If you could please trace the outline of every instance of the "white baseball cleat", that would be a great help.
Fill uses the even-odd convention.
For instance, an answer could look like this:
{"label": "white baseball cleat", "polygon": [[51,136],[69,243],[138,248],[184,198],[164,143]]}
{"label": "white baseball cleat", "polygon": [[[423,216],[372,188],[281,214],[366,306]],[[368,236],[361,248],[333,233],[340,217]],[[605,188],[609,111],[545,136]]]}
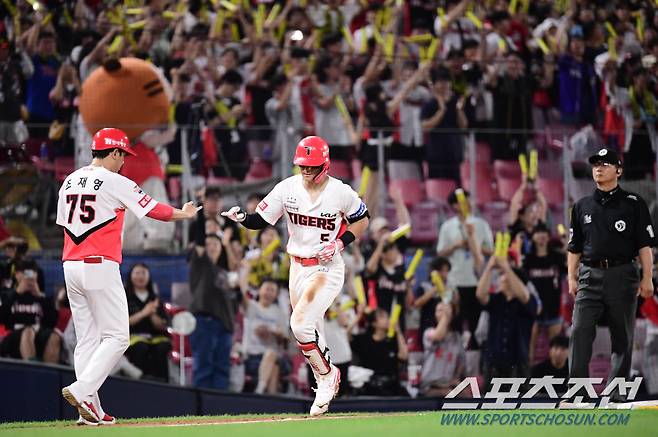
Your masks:
{"label": "white baseball cleat", "polygon": [[328,411],[328,408],[331,401],[336,395],[339,389],[341,376],[340,371],[337,367],[330,363],[331,370],[328,374],[319,376],[317,383],[316,396],[310,410],[310,416],[317,416],[323,414]]}
{"label": "white baseball cleat", "polygon": [[83,401],[81,402],[77,400],[68,387],[64,387],[62,390],[62,396],[73,406],[77,409],[81,417],[86,420],[88,425],[98,425],[100,421],[98,417],[98,414],[92,402],[90,401]]}
{"label": "white baseball cleat", "polygon": [[91,426],[101,425],[105,426],[110,425],[114,425],[116,422],[116,418],[105,413],[98,423],[89,422],[81,416],[79,416],[77,423],[77,425],[81,426],[86,425],[93,425]]}

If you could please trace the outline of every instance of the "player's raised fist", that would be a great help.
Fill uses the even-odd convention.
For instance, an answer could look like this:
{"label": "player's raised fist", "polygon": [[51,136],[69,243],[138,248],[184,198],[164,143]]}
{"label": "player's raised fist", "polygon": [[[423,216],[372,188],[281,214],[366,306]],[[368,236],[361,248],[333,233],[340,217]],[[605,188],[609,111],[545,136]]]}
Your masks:
{"label": "player's raised fist", "polygon": [[230,219],[234,221],[235,222],[240,222],[244,221],[246,217],[246,213],[238,206],[234,206],[227,211],[226,212],[222,212],[221,215]]}
{"label": "player's raised fist", "polygon": [[316,256],[322,263],[330,262],[336,254],[340,253],[344,248],[344,244],[342,240],[338,239],[331,242],[324,243],[318,247]]}

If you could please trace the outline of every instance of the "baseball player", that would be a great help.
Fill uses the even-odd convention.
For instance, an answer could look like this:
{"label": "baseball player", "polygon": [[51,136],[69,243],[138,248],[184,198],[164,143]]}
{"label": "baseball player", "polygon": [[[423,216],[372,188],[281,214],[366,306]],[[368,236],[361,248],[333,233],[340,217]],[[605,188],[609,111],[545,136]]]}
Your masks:
{"label": "baseball player", "polygon": [[122,260],[122,232],[125,210],[129,209],[140,219],[145,216],[162,221],[170,221],[195,218],[198,210],[190,201],[181,210],[156,201],[142,191],[134,182],[118,173],[127,154],[135,155],[124,132],[114,128],[105,128],[95,133],[91,146],[93,159],[91,165],[78,169],[65,179],[59,192],[57,215],[57,224],[64,228],[63,269],[77,340],[74,355],[76,382],[62,389],[62,396],[79,411],[79,423],[88,425],[113,424],[115,419],[103,411],[97,392],[129,345],[129,320],[126,295],[122,283],[119,266]]}
{"label": "baseball player", "polygon": [[344,279],[344,263],[340,254],[342,250],[364,232],[368,225],[369,214],[366,206],[350,186],[327,175],[330,163],[328,145],[321,137],[310,136],[301,140],[297,146],[293,162],[301,168],[301,174],[290,177],[278,183],[274,188],[258,205],[254,214],[246,214],[238,205],[221,214],[251,229],[261,229],[276,223],[281,216],[285,214],[289,236],[287,248],[291,261],[289,284],[290,300],[293,308],[290,320],[291,329],[305,358],[311,367],[317,383],[316,397],[310,411],[311,416],[324,414],[339,388],[340,380],[340,371],[330,360],[324,334],[323,316],[342,288]]}

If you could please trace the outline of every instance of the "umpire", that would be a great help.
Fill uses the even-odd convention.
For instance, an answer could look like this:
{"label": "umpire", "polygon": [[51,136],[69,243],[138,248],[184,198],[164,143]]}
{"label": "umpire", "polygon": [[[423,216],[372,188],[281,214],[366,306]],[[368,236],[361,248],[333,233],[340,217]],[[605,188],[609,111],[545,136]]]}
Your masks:
{"label": "umpire", "polygon": [[[568,246],[568,275],[569,291],[575,298],[572,333],[569,354],[570,378],[587,377],[597,322],[605,316],[610,330],[612,346],[611,366],[608,381],[615,377],[629,378],[630,374],[632,347],[637,301],[637,295],[647,298],[653,295],[652,272],[653,257],[651,247],[655,245],[654,232],[646,203],[640,196],[623,190],[617,183],[622,173],[621,162],[615,151],[604,148],[588,158],[592,168],[592,176],[597,187],[593,195],[582,198],[573,207],[571,216],[570,239]],[[642,273],[641,280],[635,260],[638,254]]]}

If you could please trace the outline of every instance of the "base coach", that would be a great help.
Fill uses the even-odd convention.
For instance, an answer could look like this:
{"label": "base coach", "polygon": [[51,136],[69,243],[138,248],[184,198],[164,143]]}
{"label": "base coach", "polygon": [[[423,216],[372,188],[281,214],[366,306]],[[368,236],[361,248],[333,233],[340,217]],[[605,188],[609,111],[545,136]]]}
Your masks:
{"label": "base coach", "polygon": [[[597,188],[592,195],[581,199],[572,207],[568,260],[568,277],[569,291],[575,298],[569,356],[570,378],[587,377],[597,323],[605,316],[609,327],[612,346],[611,365],[608,381],[615,377],[629,378],[637,302],[637,295],[647,298],[653,295],[652,271],[653,257],[651,248],[656,242],[648,208],[645,202],[639,195],[625,191],[617,183],[622,173],[621,162],[615,151],[603,148],[589,158],[589,162],[592,166],[592,176]],[[641,277],[635,260],[638,256],[641,269]],[[613,396],[613,400],[623,400],[618,396]]]}

